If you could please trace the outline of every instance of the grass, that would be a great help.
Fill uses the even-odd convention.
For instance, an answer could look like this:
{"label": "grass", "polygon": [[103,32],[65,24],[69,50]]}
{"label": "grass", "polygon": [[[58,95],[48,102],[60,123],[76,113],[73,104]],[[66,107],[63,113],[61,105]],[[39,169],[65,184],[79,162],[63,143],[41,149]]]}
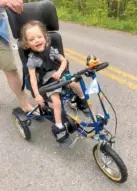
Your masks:
{"label": "grass", "polygon": [[101,14],[99,13],[88,16],[87,15],[83,16],[81,13],[76,10],[74,11],[73,9],[73,12],[69,10],[62,7],[57,9],[59,19],[63,21],[70,21],[75,23],[82,24],[89,26],[96,26],[105,28],[110,29],[118,30],[128,32],[135,34],[137,34],[137,23],[135,21],[131,20],[125,21],[121,21],[117,19],[113,19],[109,18],[104,14]]}

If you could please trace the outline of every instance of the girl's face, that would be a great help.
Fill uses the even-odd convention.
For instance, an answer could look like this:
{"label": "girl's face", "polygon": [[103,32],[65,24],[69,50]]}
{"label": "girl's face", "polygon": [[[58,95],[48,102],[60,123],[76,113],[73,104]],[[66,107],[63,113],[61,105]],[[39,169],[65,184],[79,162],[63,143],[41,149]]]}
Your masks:
{"label": "girl's face", "polygon": [[34,51],[39,52],[43,52],[45,48],[46,44],[46,40],[42,32],[42,31],[39,26],[34,26],[26,30],[26,36],[27,44],[27,48],[29,48],[33,50]]}

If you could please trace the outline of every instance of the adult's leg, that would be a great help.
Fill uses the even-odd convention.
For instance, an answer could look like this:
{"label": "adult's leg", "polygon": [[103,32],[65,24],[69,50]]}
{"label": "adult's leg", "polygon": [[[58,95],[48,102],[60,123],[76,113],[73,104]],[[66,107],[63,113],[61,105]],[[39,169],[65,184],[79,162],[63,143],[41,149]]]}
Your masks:
{"label": "adult's leg", "polygon": [[5,43],[1,41],[0,42],[0,70],[2,70],[5,74],[6,75],[9,86],[13,92],[14,92],[18,99],[22,108],[25,112],[32,110],[33,107],[28,103],[27,97],[25,91],[21,91],[22,83],[21,79],[20,78],[19,74],[16,67],[14,58],[13,53],[11,49],[10,45],[3,44]]}
{"label": "adult's leg", "polygon": [[27,97],[27,96],[24,90],[23,91],[21,90],[22,84],[22,82],[20,78],[19,74],[17,70],[13,70],[15,71],[5,72],[4,72],[7,78],[7,79],[9,86],[13,92],[14,92],[20,103],[21,108],[26,112],[27,112],[33,109],[33,108],[29,103]]}

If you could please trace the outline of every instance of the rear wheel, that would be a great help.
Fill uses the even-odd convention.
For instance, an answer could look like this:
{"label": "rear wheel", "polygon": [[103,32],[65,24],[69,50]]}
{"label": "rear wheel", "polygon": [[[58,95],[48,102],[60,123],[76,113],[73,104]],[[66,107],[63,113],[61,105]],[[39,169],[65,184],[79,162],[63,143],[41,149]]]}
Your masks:
{"label": "rear wheel", "polygon": [[107,144],[103,145],[102,146],[98,148],[98,144],[94,146],[93,151],[93,155],[97,164],[102,171],[103,171],[106,176],[115,182],[120,183],[124,183],[127,179],[128,176],[127,169],[124,163],[117,153],[108,145]]}
{"label": "rear wheel", "polygon": [[15,124],[20,134],[24,139],[29,140],[30,140],[31,136],[30,129],[29,130],[30,123],[29,119],[28,121],[19,121],[18,117],[17,119],[16,116],[14,116],[14,118]]}

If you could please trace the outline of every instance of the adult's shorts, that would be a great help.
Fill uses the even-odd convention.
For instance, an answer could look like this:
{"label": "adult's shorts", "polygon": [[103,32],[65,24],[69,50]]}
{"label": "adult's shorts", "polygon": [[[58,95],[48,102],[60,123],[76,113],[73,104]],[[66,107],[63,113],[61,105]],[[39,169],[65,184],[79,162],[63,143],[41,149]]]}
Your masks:
{"label": "adult's shorts", "polygon": [[0,70],[5,71],[3,72],[8,72],[17,70],[16,64],[15,63],[15,59],[10,45],[9,44],[5,44],[0,38]]}

